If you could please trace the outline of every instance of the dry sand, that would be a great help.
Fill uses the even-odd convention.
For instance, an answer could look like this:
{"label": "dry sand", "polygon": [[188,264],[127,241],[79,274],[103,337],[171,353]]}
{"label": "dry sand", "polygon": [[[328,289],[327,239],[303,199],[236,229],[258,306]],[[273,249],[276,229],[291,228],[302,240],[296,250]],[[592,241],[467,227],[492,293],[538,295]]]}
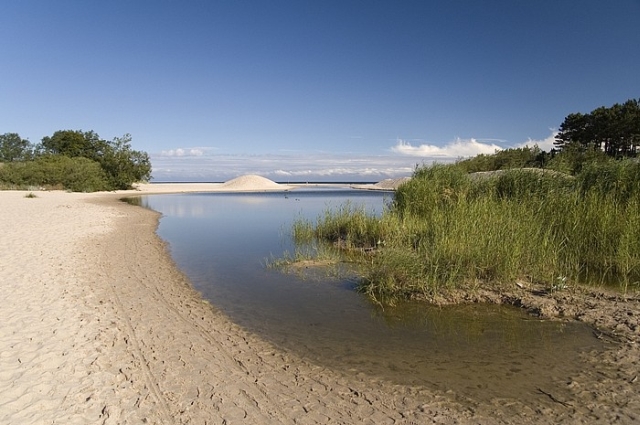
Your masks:
{"label": "dry sand", "polygon": [[[546,396],[532,395],[533,400],[498,400],[486,404],[454,402],[450,394],[441,394],[422,388],[399,386],[357,373],[347,374],[327,369],[275,347],[238,327],[200,298],[170,259],[164,244],[155,234],[159,214],[117,201],[122,194],[81,194],[58,192],[35,192],[36,198],[25,198],[26,192],[0,192],[0,282],[3,298],[0,310],[0,424],[111,424],[134,423],[169,424],[320,424],[531,423],[634,423],[640,416],[640,398],[637,394],[639,300],[600,299],[619,320],[613,324],[603,324],[601,328],[623,326],[612,349],[602,360],[617,365],[617,376],[604,376],[597,380],[571,382],[575,398],[561,402]],[[185,191],[185,185],[179,190],[163,187],[164,193]]]}
{"label": "dry sand", "polygon": [[411,177],[403,177],[401,178],[389,179],[385,179],[378,182],[374,184],[354,184],[350,186],[355,189],[372,190],[381,190],[386,191],[399,189],[397,188],[411,179]]}
{"label": "dry sand", "polygon": [[291,185],[280,184],[261,176],[255,175],[244,175],[222,183],[142,183],[135,186],[137,191],[147,194],[199,192],[256,192],[279,191],[286,191],[294,189],[296,187]]}

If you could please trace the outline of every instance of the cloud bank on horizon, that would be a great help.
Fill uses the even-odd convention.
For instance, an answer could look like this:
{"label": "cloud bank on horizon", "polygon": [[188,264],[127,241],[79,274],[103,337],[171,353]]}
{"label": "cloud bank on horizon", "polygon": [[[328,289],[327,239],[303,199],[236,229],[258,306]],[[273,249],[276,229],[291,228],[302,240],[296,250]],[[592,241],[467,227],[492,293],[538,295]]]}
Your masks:
{"label": "cloud bank on horizon", "polygon": [[420,141],[408,141],[400,139],[383,154],[344,154],[324,152],[305,152],[270,154],[228,154],[218,153],[215,147],[184,147],[166,150],[151,155],[154,181],[192,182],[207,181],[213,182],[224,181],[246,174],[256,174],[281,182],[318,181],[334,182],[339,181],[359,181],[374,182],[389,178],[397,178],[411,175],[416,167],[433,163],[449,163],[461,158],[466,158],[481,154],[491,154],[502,149],[537,146],[546,151],[552,149],[557,132],[551,129],[551,134],[543,140],[529,140],[508,147],[504,141],[471,138],[467,139],[458,138],[441,146]]}

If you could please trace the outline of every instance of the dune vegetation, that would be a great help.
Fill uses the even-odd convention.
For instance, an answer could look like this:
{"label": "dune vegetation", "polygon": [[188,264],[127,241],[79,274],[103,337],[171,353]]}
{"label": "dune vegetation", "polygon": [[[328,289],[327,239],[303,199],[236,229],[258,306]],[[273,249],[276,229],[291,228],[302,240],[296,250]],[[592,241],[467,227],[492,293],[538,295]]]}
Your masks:
{"label": "dune vegetation", "polygon": [[448,291],[488,285],[498,289],[501,285],[522,281],[544,286],[551,292],[574,284],[615,286],[624,291],[640,289],[640,162],[637,157],[640,144],[640,101],[632,99],[622,104],[599,108],[588,114],[571,114],[565,118],[556,137],[556,148],[547,153],[536,146],[504,150],[459,161],[455,164],[424,166],[416,169],[411,179],[396,190],[394,202],[379,218],[359,209],[345,206],[336,211],[328,211],[314,223],[302,221],[294,224],[294,239],[305,252],[326,252],[327,245],[340,250],[357,266],[362,276],[360,289],[379,302],[392,302],[399,298],[434,298]]}
{"label": "dune vegetation", "polygon": [[294,237],[299,245],[324,244],[341,250],[358,266],[362,277],[360,289],[375,300],[385,303],[401,298],[430,298],[448,290],[489,284],[497,286],[521,280],[542,284],[550,290],[559,290],[571,284],[600,285],[615,285],[624,290],[638,287],[640,279],[640,162],[628,160],[587,163],[576,177],[546,170],[515,169],[480,177],[466,172],[461,164],[437,165],[416,169],[412,179],[397,190],[393,204],[378,218],[350,205],[327,212],[314,223],[301,221],[294,224]]}

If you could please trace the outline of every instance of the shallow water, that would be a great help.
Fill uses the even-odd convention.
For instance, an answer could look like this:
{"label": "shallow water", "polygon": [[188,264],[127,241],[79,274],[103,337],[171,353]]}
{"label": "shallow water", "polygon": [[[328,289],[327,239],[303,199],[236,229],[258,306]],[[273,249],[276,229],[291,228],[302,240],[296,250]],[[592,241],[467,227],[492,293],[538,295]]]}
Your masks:
{"label": "shallow water", "polygon": [[538,387],[561,397],[565,382],[585,368],[579,353],[602,349],[601,342],[593,337],[591,330],[582,324],[533,320],[518,309],[502,306],[475,305],[440,308],[410,302],[382,310],[354,291],[355,281],[326,278],[302,279],[299,275],[285,274],[265,267],[265,260],[295,250],[289,234],[292,221],[301,217],[314,219],[328,208],[334,208],[348,201],[354,205],[362,205],[374,214],[380,214],[391,197],[388,193],[341,190],[298,190],[287,193],[226,193],[143,196],[141,204],[162,213],[158,234],[169,243],[173,257],[203,296],[241,326],[278,346],[297,353],[323,366],[349,373],[362,373],[404,385],[413,385],[453,392],[456,396],[480,401],[495,398],[527,398],[539,394]]}

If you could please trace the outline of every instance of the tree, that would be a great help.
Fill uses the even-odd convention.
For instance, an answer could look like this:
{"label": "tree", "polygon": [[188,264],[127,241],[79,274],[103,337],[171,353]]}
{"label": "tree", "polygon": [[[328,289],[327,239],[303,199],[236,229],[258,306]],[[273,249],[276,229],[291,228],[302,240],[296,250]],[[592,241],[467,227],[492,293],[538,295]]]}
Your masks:
{"label": "tree", "polygon": [[30,159],[32,156],[32,145],[27,139],[23,139],[16,133],[6,133],[1,135],[0,136],[0,162],[5,162],[24,161]]}
{"label": "tree", "polygon": [[616,158],[633,157],[637,156],[640,145],[640,100],[631,99],[622,104],[616,104],[610,107],[600,107],[587,114],[577,113],[569,114],[561,125],[555,143],[560,150],[569,149],[585,152],[591,150],[602,151],[608,156]]}
{"label": "tree", "polygon": [[44,137],[38,149],[42,154],[61,155],[73,158],[78,157],[83,157],[98,163],[106,174],[110,189],[129,189],[132,183],[139,181],[148,181],[151,176],[151,164],[147,152],[132,150],[131,145],[131,136],[127,134],[110,142],[102,139],[93,131],[84,132],[80,130],[57,131],[50,137]]}
{"label": "tree", "polygon": [[106,172],[113,187],[120,189],[125,189],[130,187],[132,182],[147,181],[150,179],[151,171],[151,165],[149,157],[146,152],[138,151],[132,149],[130,144],[132,139],[130,134],[126,134],[121,138],[116,137],[112,142],[108,142],[99,161],[102,167]]}
{"label": "tree", "polygon": [[80,130],[61,130],[54,133],[51,137],[45,136],[42,140],[39,149],[42,153],[57,155],[63,155],[69,157],[84,157],[97,161],[104,151],[104,147],[105,141],[101,140],[97,133],[92,131],[84,132]]}

